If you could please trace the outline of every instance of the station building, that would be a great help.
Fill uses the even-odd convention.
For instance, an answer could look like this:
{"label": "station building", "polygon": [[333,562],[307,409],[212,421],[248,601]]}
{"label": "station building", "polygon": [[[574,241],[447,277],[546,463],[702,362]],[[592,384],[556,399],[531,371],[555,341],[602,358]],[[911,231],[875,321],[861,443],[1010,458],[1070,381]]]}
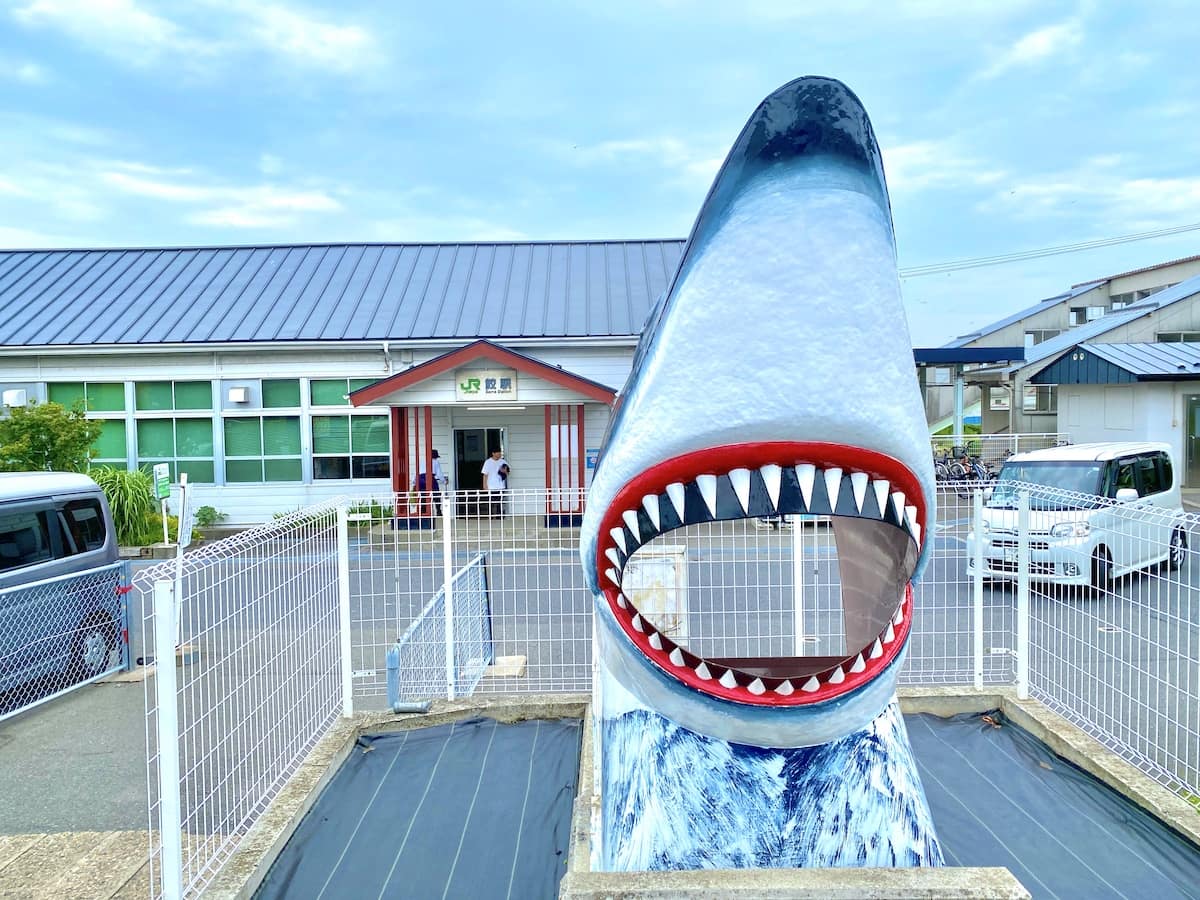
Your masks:
{"label": "station building", "polygon": [[669,286],[682,252],[683,240],[641,241],[424,244],[353,244],[0,252],[0,392],[7,407],[47,401],[84,404],[90,417],[103,421],[96,462],[128,468],[164,462],[195,485],[194,500],[227,514],[229,524],[248,524],[334,496],[411,491],[436,450],[454,490],[481,488],[480,466],[492,447],[501,447],[512,468],[509,488],[551,489],[546,513],[574,517],[617,392],[629,373],[636,344],[652,304]]}

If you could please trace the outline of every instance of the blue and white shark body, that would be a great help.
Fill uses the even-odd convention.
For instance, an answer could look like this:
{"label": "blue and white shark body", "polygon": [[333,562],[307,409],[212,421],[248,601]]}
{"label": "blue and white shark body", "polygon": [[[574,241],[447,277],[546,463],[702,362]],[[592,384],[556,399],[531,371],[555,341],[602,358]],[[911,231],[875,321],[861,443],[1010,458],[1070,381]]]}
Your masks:
{"label": "blue and white shark body", "polygon": [[[803,78],[782,87],[760,105],[735,143],[699,215],[672,285],[649,319],[603,446],[583,524],[580,550],[595,600],[599,659],[596,696],[602,802],[598,865],[611,870],[787,866],[901,866],[941,864],[941,857],[894,695],[913,613],[910,585],[926,561],[925,524],[934,520],[932,468],[925,423],[899,291],[890,210],[877,146],[866,113],[849,89],[827,78]],[[623,567],[637,549],[672,529],[706,522],[791,513],[831,515],[838,554],[847,655],[840,658],[706,659],[659,631],[622,590]]]}

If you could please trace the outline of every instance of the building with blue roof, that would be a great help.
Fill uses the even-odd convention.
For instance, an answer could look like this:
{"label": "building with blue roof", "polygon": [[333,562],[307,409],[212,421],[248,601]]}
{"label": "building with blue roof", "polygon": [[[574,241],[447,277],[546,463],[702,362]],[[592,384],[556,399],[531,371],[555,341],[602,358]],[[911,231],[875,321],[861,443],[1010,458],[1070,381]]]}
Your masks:
{"label": "building with blue roof", "polygon": [[168,463],[174,480],[186,471],[197,503],[212,505],[240,525],[336,495],[413,490],[439,453],[439,466],[456,491],[481,488],[480,466],[493,446],[501,446],[512,468],[510,488],[550,489],[546,515],[569,522],[577,513],[616,390],[624,382],[647,312],[670,283],[682,251],[683,240],[640,241],[282,245],[276,246],[0,251],[0,390],[7,406],[38,402],[80,403],[103,424],[96,461],[123,467]]}

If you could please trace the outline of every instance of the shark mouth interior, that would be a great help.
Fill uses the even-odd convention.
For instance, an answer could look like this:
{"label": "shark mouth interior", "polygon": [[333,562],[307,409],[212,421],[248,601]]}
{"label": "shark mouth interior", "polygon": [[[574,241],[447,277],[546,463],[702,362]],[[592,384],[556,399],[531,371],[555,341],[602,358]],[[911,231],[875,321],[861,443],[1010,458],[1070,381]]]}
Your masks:
{"label": "shark mouth interior", "polygon": [[[927,513],[917,477],[898,460],[872,451],[837,444],[770,442],[716,447],[667,460],[638,475],[619,492],[602,517],[597,558],[599,583],[616,621],[641,652],[660,669],[692,688],[716,697],[752,705],[795,706],[823,702],[843,695],[875,678],[898,657],[910,629],[912,609],[911,577],[921,550]],[[798,656],[704,658],[667,636],[636,608],[621,586],[626,563],[639,547],[670,531],[696,524],[790,514],[831,516],[840,564],[846,655],[832,657]]]}

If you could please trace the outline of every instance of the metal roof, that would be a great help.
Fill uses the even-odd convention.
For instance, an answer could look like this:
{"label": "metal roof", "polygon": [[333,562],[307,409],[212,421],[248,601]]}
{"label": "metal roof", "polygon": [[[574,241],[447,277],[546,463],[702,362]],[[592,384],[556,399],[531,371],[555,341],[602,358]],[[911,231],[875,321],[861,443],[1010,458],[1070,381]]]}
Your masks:
{"label": "metal roof", "polygon": [[1076,346],[1028,379],[1035,384],[1112,384],[1162,380],[1200,380],[1200,343],[1084,343]]}
{"label": "metal roof", "polygon": [[1006,317],[991,323],[978,330],[959,337],[943,346],[947,348],[953,348],[962,347],[969,343],[1040,312],[1055,304],[1072,299],[1095,288],[1104,282],[1096,281],[1072,287],[1070,291],[1041,300],[1036,304],[1018,311]]}
{"label": "metal roof", "polygon": [[685,243],[681,240],[419,244],[351,244],[184,248],[0,251],[0,346],[137,345],[248,342],[630,336],[638,336],[653,303],[670,282]]}

